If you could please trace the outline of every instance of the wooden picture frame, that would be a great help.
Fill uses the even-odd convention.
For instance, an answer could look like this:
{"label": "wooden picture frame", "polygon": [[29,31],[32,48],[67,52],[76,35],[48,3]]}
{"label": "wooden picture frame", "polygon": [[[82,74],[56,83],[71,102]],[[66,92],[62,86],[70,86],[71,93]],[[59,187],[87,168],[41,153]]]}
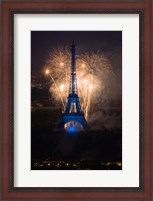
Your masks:
{"label": "wooden picture frame", "polygon": [[[152,200],[151,167],[151,9],[152,5],[150,0],[138,1],[134,0],[120,1],[86,1],[47,1],[20,1],[2,0],[1,7],[2,14],[1,15],[2,28],[1,39],[2,48],[1,55],[1,61],[2,65],[1,72],[2,85],[1,90],[2,103],[1,107],[2,111],[1,122],[2,127],[1,146],[1,154],[2,158],[1,171],[1,200],[48,200],[46,199],[53,200],[57,199],[60,200],[108,200],[106,199],[115,200],[125,199],[136,200]],[[140,97],[140,133],[139,135],[140,139],[139,143],[140,149],[139,155],[140,161],[139,165],[140,169],[139,180],[140,178],[140,183],[139,187],[118,188],[96,187],[91,188],[87,187],[64,187],[60,188],[40,187],[14,187],[14,159],[13,161],[14,153],[14,119],[13,111],[14,99],[14,83],[13,81],[14,71],[14,15],[16,14],[48,14],[52,13],[61,14],[74,14],[86,14],[84,13],[92,14],[126,14],[139,14],[140,26],[140,38],[139,42],[140,48]]]}

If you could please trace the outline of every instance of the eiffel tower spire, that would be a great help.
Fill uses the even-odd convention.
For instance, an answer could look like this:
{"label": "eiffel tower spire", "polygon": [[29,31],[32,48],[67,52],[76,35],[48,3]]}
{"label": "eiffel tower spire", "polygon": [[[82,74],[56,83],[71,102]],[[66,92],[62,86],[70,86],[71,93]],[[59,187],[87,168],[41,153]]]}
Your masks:
{"label": "eiffel tower spire", "polygon": [[70,77],[70,83],[68,100],[67,104],[66,109],[61,119],[60,127],[65,129],[68,132],[72,130],[77,132],[85,129],[86,127],[87,129],[87,123],[85,119],[83,111],[82,112],[81,108],[78,95],[77,88],[76,68],[76,63],[75,54],[76,50],[74,42],[74,40],[71,47],[71,58]]}
{"label": "eiffel tower spire", "polygon": [[71,68],[70,79],[70,83],[69,94],[72,95],[77,95],[77,85],[76,74],[76,70],[75,57],[75,53],[76,51],[74,41],[73,41],[71,49]]}

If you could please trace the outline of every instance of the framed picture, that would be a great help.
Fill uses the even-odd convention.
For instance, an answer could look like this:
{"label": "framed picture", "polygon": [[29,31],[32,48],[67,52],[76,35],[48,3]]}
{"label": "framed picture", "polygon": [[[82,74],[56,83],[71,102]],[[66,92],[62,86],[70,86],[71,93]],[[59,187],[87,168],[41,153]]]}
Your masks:
{"label": "framed picture", "polygon": [[140,200],[152,200],[151,171],[151,1],[122,1],[118,2],[88,1],[79,2],[69,1],[1,1],[2,21],[1,41],[2,45],[1,60],[2,66],[1,71],[2,85],[1,89],[2,105],[1,128],[2,126],[1,147],[2,160],[1,169],[2,187],[1,200],[7,200],[45,200],[49,199],[78,200],[88,199],[97,200],[117,200],[121,199]]}

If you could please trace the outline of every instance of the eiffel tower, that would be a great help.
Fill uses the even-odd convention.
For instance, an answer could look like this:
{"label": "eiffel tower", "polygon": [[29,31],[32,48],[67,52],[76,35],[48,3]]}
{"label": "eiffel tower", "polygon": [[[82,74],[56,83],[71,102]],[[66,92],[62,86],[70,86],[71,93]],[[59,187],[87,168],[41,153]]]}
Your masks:
{"label": "eiffel tower", "polygon": [[72,43],[71,52],[71,66],[70,71],[71,69],[70,76],[70,82],[69,93],[66,109],[61,119],[60,126],[63,129],[67,131],[65,132],[72,133],[77,133],[77,132],[85,130],[88,126],[84,116],[84,114],[81,108],[78,95],[77,86],[76,72],[75,57],[75,52],[76,50],[74,42]]}

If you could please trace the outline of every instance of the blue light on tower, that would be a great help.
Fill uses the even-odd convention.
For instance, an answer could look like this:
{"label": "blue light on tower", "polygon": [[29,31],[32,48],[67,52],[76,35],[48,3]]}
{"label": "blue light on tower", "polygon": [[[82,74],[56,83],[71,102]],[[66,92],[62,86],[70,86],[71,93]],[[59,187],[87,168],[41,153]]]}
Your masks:
{"label": "blue light on tower", "polygon": [[67,128],[67,132],[73,134],[74,132],[74,134],[78,132],[76,127],[74,126],[76,125],[70,125],[68,129]]}

